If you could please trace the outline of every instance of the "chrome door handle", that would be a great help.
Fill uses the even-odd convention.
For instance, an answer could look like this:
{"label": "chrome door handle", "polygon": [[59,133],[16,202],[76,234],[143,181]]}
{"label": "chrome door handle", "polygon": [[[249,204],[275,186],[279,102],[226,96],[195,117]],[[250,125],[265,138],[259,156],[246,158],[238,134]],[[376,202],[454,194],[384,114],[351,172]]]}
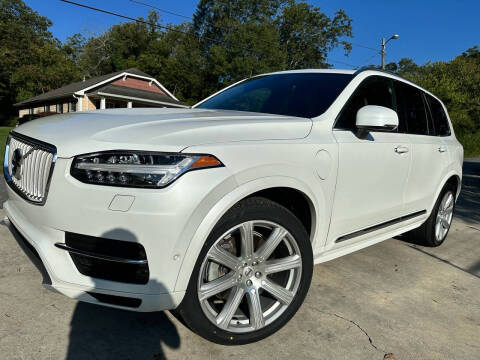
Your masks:
{"label": "chrome door handle", "polygon": [[441,146],[441,147],[438,148],[438,151],[441,153],[443,153],[447,151],[446,147]]}
{"label": "chrome door handle", "polygon": [[394,149],[395,152],[399,154],[406,153],[409,151],[409,148],[404,146],[396,146]]}

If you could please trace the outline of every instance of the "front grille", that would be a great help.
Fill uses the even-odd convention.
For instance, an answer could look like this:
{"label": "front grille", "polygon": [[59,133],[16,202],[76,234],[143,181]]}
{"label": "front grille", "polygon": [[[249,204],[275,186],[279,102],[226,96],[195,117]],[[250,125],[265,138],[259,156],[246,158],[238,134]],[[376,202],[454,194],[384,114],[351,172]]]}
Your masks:
{"label": "front grille", "polygon": [[40,205],[45,203],[48,191],[51,176],[56,158],[56,148],[52,145],[12,132],[7,141],[4,164],[4,174],[7,182],[20,196],[33,203]]}

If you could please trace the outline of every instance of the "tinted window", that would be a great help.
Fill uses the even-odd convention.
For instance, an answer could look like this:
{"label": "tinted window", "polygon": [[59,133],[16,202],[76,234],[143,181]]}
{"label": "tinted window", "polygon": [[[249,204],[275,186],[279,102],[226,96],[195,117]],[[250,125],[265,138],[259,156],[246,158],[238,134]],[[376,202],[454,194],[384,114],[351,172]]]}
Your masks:
{"label": "tinted window", "polygon": [[430,110],[433,120],[436,135],[443,136],[449,136],[451,133],[449,124],[447,116],[440,102],[431,96],[432,95],[425,94]]}
{"label": "tinted window", "polygon": [[393,91],[393,83],[391,79],[378,76],[372,76],[365,79],[357,88],[344,107],[337,121],[335,128],[352,130],[356,129],[356,115],[359,109],[367,105],[374,105],[383,106],[395,110]]}
{"label": "tinted window", "polygon": [[352,74],[310,73],[292,73],[286,74],[267,75],[250,79],[222,92],[201,104],[196,108],[232,110],[267,113],[311,118],[319,115],[326,111],[352,78]]}
{"label": "tinted window", "polygon": [[399,117],[399,121],[405,123],[408,133],[412,134],[429,135],[429,129],[427,115],[422,92],[418,89],[405,83],[399,81],[395,81],[395,88],[397,103],[397,113]]}

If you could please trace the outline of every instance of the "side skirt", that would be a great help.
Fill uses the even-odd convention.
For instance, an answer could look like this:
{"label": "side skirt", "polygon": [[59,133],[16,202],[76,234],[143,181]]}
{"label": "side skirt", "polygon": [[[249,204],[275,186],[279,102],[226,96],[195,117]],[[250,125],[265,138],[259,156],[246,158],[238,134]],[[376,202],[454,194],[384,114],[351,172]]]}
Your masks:
{"label": "side skirt", "polygon": [[354,232],[340,237],[335,240],[335,243],[339,243],[357,237],[362,236],[371,232],[379,230],[393,225],[401,222],[409,220],[422,215],[426,214],[427,210],[422,210],[417,212],[402,216],[398,218],[391,220],[360,230]]}
{"label": "side skirt", "polygon": [[322,249],[314,254],[314,264],[318,264],[332,260],[349,254],[392,238],[414,229],[422,225],[426,221],[426,216],[413,219],[416,221],[408,223],[404,226],[395,228],[390,231],[368,237],[361,241],[354,242],[340,247],[336,247],[326,250]]}

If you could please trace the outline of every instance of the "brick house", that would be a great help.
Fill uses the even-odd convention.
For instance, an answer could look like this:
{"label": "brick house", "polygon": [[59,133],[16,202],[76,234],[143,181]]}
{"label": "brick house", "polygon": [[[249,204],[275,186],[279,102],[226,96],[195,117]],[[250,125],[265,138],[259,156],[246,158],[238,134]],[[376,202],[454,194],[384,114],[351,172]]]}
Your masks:
{"label": "brick house", "polygon": [[20,118],[27,114],[60,113],[110,108],[155,107],[172,107],[183,108],[188,106],[182,103],[159,82],[151,76],[135,68],[125,70],[84,80],[80,82],[73,83],[20,102],[14,105],[19,111]]}

